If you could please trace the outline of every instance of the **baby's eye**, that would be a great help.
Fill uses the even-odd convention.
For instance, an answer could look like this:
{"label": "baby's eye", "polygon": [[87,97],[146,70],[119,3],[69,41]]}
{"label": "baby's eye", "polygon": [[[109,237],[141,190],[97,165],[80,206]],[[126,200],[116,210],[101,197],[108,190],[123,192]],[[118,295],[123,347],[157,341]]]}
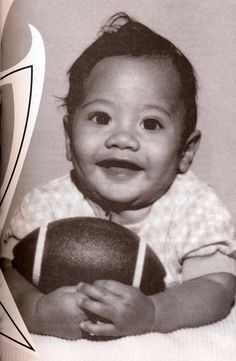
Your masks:
{"label": "baby's eye", "polygon": [[147,118],[142,121],[142,126],[144,129],[151,130],[161,129],[162,127],[161,123],[158,119],[152,118]]}
{"label": "baby's eye", "polygon": [[111,119],[109,115],[107,113],[103,112],[95,112],[90,115],[89,115],[88,119],[96,124],[101,125],[105,125],[109,124],[109,123]]}

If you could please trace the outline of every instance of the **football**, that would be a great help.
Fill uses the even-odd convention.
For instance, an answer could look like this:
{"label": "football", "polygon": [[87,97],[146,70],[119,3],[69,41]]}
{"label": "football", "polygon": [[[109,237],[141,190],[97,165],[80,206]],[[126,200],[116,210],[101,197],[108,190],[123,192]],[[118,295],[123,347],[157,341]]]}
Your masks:
{"label": "football", "polygon": [[139,288],[144,294],[149,295],[163,291],[165,287],[164,281],[165,273],[164,267],[154,252],[146,243],[142,242],[136,234],[122,226],[110,221],[89,217],[78,217],[58,220],[41,226],[29,234],[15,246],[13,265],[24,277],[38,288],[42,293],[48,293],[62,286],[76,285],[80,282],[92,283],[96,280],[103,279],[115,280]]}

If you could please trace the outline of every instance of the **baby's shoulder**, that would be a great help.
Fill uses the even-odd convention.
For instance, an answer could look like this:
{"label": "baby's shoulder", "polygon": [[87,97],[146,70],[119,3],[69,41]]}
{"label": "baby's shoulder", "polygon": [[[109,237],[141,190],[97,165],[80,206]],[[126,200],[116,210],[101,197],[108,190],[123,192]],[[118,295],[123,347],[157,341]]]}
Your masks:
{"label": "baby's shoulder", "polygon": [[153,204],[151,213],[150,214],[154,223],[156,224],[158,218],[158,222],[162,225],[165,224],[167,225],[172,222],[176,219],[187,219],[190,214],[206,212],[206,205],[214,205],[217,199],[217,197],[213,189],[205,183],[197,176],[193,172],[189,172],[185,174],[179,174],[176,178],[171,186],[165,194]]}
{"label": "baby's shoulder", "polygon": [[51,180],[48,182],[35,188],[25,195],[18,210],[18,212],[26,214],[38,214],[43,215],[47,218],[51,219],[58,218],[63,218],[71,215],[71,209],[78,205],[82,202],[84,198],[72,181],[69,174],[62,177]]}
{"label": "baby's shoulder", "polygon": [[199,203],[210,202],[218,201],[219,199],[213,187],[208,184],[201,179],[195,174],[191,170],[185,174],[178,175],[173,185],[171,190],[171,194],[172,198],[176,199],[176,203],[181,205],[188,204],[192,204],[195,202]]}
{"label": "baby's shoulder", "polygon": [[165,218],[169,214],[172,218],[176,215],[184,215],[196,213],[199,214],[209,213],[209,210],[215,210],[214,212],[228,213],[224,205],[220,199],[217,195],[213,187],[209,185],[202,180],[195,174],[191,171],[189,171],[185,174],[179,174],[176,178],[172,185],[165,195],[155,203],[153,209],[156,213],[160,214],[164,214]]}
{"label": "baby's shoulder", "polygon": [[225,205],[217,194],[214,188],[202,180],[196,175],[192,172],[188,172],[188,173],[178,176],[174,185],[173,186],[173,191],[174,195],[172,199],[176,212],[173,213],[177,214],[178,213],[185,216],[185,218],[192,217],[195,215],[204,219],[209,219],[209,217],[218,221],[222,219],[226,220],[227,222],[231,220],[231,216]]}
{"label": "baby's shoulder", "polygon": [[38,192],[40,194],[46,195],[48,194],[53,195],[59,193],[60,193],[64,190],[69,191],[72,183],[71,178],[69,174],[64,175],[64,176],[57,178],[51,180],[42,185],[40,185],[36,187],[30,192],[27,194],[33,194]]}
{"label": "baby's shoulder", "polygon": [[41,199],[49,201],[49,203],[53,202],[53,200],[57,200],[58,202],[61,198],[64,202],[66,198],[67,199],[72,199],[72,200],[77,196],[83,197],[74,184],[69,174],[63,176],[62,177],[51,180],[46,183],[35,188],[27,194],[25,198],[32,202],[40,202]]}

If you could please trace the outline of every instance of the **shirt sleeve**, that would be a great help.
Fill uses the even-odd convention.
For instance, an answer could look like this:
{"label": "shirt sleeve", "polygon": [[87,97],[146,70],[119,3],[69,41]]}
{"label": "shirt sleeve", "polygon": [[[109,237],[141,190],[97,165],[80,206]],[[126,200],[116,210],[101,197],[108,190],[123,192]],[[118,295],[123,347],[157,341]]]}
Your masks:
{"label": "shirt sleeve", "polygon": [[179,209],[174,221],[175,223],[174,231],[175,247],[179,261],[182,267],[182,280],[186,280],[212,273],[225,272],[230,273],[236,276],[236,249],[235,228],[231,216],[222,203],[211,188],[209,186],[195,195],[192,200],[187,202]]}
{"label": "shirt sleeve", "polygon": [[183,263],[182,270],[182,281],[186,281],[195,278],[203,276],[207,274],[218,273],[224,272],[232,274],[236,277],[236,263],[235,259],[222,253],[218,251],[213,254],[209,256],[205,256],[197,257],[186,258]]}
{"label": "shirt sleeve", "polygon": [[1,241],[0,256],[9,259],[13,259],[13,249],[15,245],[29,233],[40,226],[43,222],[53,220],[53,213],[47,199],[42,191],[38,189],[35,189],[24,197],[21,204],[15,211],[8,227],[3,236]]}

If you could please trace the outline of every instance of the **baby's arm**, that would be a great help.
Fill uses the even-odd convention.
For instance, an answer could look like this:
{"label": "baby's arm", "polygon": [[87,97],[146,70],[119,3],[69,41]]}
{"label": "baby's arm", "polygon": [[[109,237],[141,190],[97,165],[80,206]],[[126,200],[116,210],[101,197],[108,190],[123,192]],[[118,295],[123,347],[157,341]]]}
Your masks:
{"label": "baby's arm", "polygon": [[151,295],[155,308],[155,313],[154,330],[161,332],[168,332],[187,327],[193,327],[206,325],[223,319],[229,313],[233,303],[236,290],[236,279],[233,275],[226,273],[215,273],[186,281],[181,285],[167,289],[165,292],[152,296]]}
{"label": "baby's arm", "polygon": [[9,260],[5,259],[2,266],[3,273],[9,287],[24,321],[28,329],[31,333],[55,336],[70,339],[78,339],[82,337],[81,331],[79,325],[81,321],[87,319],[87,317],[84,312],[80,309],[79,304],[80,298],[86,297],[77,291],[75,287],[66,287],[60,288],[48,294],[44,294],[40,292],[26,280],[11,266],[11,262]]}
{"label": "baby's arm", "polygon": [[236,279],[233,275],[225,273],[216,273],[190,280],[185,282],[181,285],[167,289],[163,292],[152,296],[145,296],[138,290],[128,286],[112,281],[97,281],[94,286],[83,284],[78,288],[92,299],[84,299],[80,301],[80,306],[84,309],[97,314],[111,321],[110,323],[100,323],[96,324],[89,321],[82,322],[81,327],[84,331],[97,335],[110,336],[119,336],[139,334],[154,331],[165,333],[173,331],[181,328],[201,326],[215,322],[225,317],[229,312],[234,299],[236,288]]}

